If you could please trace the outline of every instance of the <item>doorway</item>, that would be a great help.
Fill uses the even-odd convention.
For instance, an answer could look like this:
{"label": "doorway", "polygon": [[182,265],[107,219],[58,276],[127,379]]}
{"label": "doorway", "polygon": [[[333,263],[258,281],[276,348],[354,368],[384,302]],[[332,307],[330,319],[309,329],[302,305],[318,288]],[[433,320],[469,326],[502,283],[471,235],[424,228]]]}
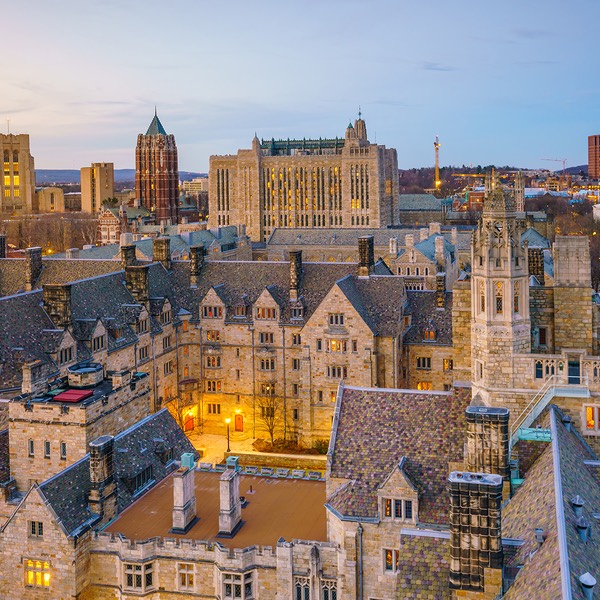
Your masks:
{"label": "doorway", "polygon": [[243,417],[241,414],[237,414],[236,413],[234,422],[235,426],[235,431],[238,432],[243,432]]}

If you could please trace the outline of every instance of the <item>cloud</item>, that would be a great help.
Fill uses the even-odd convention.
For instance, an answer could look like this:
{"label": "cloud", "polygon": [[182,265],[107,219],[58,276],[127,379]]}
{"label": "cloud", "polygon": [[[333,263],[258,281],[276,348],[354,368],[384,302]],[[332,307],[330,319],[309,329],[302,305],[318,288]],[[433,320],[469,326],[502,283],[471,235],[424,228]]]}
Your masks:
{"label": "cloud", "polygon": [[421,69],[429,71],[433,71],[448,72],[457,70],[454,67],[435,62],[426,61],[421,64]]}

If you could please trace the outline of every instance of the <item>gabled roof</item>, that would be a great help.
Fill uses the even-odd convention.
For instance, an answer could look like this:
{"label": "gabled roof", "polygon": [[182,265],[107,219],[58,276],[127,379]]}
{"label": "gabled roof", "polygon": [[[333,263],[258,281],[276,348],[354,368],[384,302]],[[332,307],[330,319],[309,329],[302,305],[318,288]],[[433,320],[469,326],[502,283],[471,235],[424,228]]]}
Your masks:
{"label": "gabled roof", "polygon": [[[445,309],[437,309],[437,293],[433,291],[407,291],[408,302],[405,314],[411,315],[411,324],[404,336],[404,343],[411,344],[425,343],[429,344],[452,345],[452,315],[453,293],[445,292]],[[435,340],[424,342],[424,330],[433,326],[436,332]]]}
{"label": "gabled roof", "polygon": [[550,248],[551,246],[549,240],[540,234],[536,229],[532,228],[527,228],[521,235],[521,245],[527,240],[529,248]]}

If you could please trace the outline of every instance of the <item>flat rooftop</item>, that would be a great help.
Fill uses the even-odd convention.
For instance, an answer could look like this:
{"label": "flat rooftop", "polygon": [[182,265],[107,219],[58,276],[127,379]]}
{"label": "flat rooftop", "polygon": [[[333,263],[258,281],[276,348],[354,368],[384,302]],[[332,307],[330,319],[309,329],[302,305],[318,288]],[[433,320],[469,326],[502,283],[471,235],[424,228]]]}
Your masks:
{"label": "flat rooftop", "polygon": [[171,534],[173,501],[173,477],[168,476],[127,509],[105,529],[106,532],[119,533],[132,540],[143,540],[156,536],[210,541],[219,543],[228,548],[244,548],[252,545],[275,546],[281,536],[287,541],[294,539],[326,541],[325,483],[321,481],[311,481],[240,475],[240,495],[245,496],[249,504],[241,512],[244,524],[233,538],[218,538],[219,524],[219,473],[195,471],[197,513],[198,521],[185,535]]}

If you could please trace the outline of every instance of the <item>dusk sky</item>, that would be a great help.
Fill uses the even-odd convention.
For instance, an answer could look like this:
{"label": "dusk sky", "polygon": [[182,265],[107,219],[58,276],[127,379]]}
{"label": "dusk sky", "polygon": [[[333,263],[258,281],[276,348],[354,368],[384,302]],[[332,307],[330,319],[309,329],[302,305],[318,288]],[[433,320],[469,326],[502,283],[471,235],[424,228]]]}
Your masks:
{"label": "dusk sky", "polygon": [[435,134],[441,136],[440,164],[491,164],[558,169],[560,165],[541,158],[566,158],[568,167],[587,163],[587,135],[600,133],[600,2],[596,0],[530,0],[495,2],[476,0],[368,0],[134,1],[31,0],[2,3],[2,79],[0,98],[0,131],[6,133],[9,118],[11,133],[28,133],[37,168],[76,168],[100,161],[114,162],[116,168],[133,168],[137,133],[145,133],[156,107],[164,127],[177,138],[180,170],[208,171],[209,155],[235,153],[238,148],[248,148],[255,131],[260,138],[342,137],[349,120],[354,120],[360,104],[370,140],[397,148],[400,169],[432,165]]}

